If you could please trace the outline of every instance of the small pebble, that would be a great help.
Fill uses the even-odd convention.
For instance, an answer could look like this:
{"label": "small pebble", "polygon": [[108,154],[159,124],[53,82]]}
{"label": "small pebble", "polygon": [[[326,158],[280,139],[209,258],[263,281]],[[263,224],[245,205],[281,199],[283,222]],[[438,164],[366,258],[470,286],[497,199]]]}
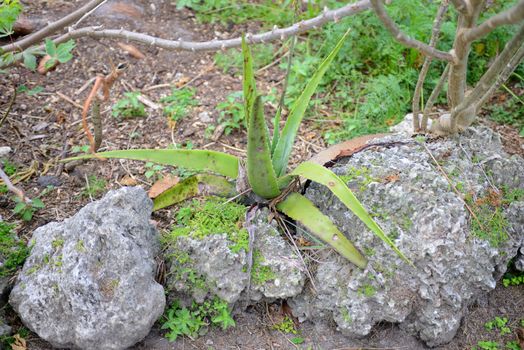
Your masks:
{"label": "small pebble", "polygon": [[13,150],[10,147],[6,146],[1,146],[0,149],[0,158],[5,157]]}
{"label": "small pebble", "polygon": [[201,122],[204,123],[211,123],[213,120],[209,113],[210,112],[205,111],[200,113],[199,112],[198,116]]}
{"label": "small pebble", "polygon": [[57,177],[52,175],[46,175],[44,176],[40,176],[37,181],[37,184],[41,187],[45,187],[43,188],[50,186],[58,187],[62,185],[62,181]]}

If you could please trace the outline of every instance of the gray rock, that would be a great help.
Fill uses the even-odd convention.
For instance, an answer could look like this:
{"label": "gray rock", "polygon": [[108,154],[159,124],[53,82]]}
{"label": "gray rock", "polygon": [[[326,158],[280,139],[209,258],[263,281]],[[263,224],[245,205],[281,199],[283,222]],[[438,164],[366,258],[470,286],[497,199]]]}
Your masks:
{"label": "gray rock", "polygon": [[52,175],[43,175],[45,176],[40,176],[37,180],[37,182],[40,187],[45,187],[43,188],[50,186],[58,187],[62,185],[62,181],[57,177]]}
{"label": "gray rock", "polygon": [[6,157],[12,150],[10,147],[6,146],[0,146],[0,158]]}
{"label": "gray rock", "polygon": [[[305,280],[302,266],[299,258],[281,236],[274,224],[269,224],[267,220],[268,214],[267,210],[261,210],[255,216],[253,223],[255,230],[254,250],[251,280],[248,274],[248,261],[246,249],[233,249],[234,244],[225,232],[219,232],[207,236],[203,239],[196,238],[191,235],[177,237],[175,242],[166,251],[168,277],[167,286],[170,301],[176,299],[187,305],[193,300],[200,303],[206,299],[216,296],[232,305],[239,300],[248,301],[258,301],[262,299],[286,298],[298,295],[301,291]],[[248,283],[251,288],[247,291]]]}
{"label": "gray rock", "polygon": [[199,112],[198,116],[201,122],[207,124],[211,123],[213,120],[209,112],[205,111],[204,111],[200,113]]}
{"label": "gray rock", "polygon": [[[524,240],[524,201],[516,202],[501,208],[498,217],[499,228],[490,219],[483,222],[487,239],[483,239],[465,207],[462,199],[454,192],[423,146],[405,136],[395,135],[372,142],[397,141],[389,147],[370,148],[344,160],[332,170],[344,177],[349,186],[379,224],[401,250],[414,263],[415,268],[402,261],[392,250],[373,234],[335,197],[323,186],[312,184],[305,193],[322,211],[330,216],[334,222],[369,260],[368,268],[359,270],[337,254],[326,254],[314,272],[315,293],[309,290],[289,301],[295,315],[302,320],[309,319],[315,322],[335,320],[339,330],[350,336],[366,336],[376,323],[383,321],[401,323],[401,327],[418,336],[431,347],[449,342],[454,337],[469,304],[493,289]],[[434,141],[426,144],[431,153],[440,163],[457,188],[472,199],[486,200],[488,193],[502,187],[524,189],[524,161],[517,157],[510,157],[503,152],[499,136],[486,127],[466,130],[460,137]],[[494,210],[487,213],[493,218]]]}
{"label": "gray rock", "polygon": [[145,337],[164,309],[165,299],[163,288],[154,281],[155,269],[155,257],[159,251],[158,233],[149,221],[153,203],[142,189],[128,187],[107,193],[101,200],[89,204],[71,218],[60,223],[52,222],[34,231],[32,239],[33,248],[10,295],[10,303],[25,325],[55,347],[87,349],[125,349]]}

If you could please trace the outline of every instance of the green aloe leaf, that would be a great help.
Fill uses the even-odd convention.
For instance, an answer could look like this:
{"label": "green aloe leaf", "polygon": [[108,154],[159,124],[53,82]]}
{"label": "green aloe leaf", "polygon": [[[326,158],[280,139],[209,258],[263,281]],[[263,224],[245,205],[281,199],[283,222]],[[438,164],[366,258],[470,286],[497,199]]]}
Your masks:
{"label": "green aloe leaf", "polygon": [[244,34],[242,37],[243,69],[243,87],[244,107],[244,111],[246,119],[247,125],[249,125],[249,119],[252,114],[252,110],[254,103],[255,98],[257,94],[256,89],[256,85],[253,67],[253,60],[250,48],[248,46]]}
{"label": "green aloe leaf", "polygon": [[386,243],[404,260],[410,264],[413,265],[411,261],[407,258],[385,234],[382,229],[373,219],[345,183],[335,174],[330,170],[318,164],[309,161],[301,164],[290,174],[300,176],[327,186],[332,193],[340,200],[373,232]]}
{"label": "green aloe leaf", "polygon": [[341,233],[331,220],[325,215],[307,198],[297,193],[290,193],[285,200],[277,204],[277,209],[303,225],[313,234],[333,247],[337,252],[360,268],[365,268],[367,264],[367,260],[363,257],[350,241]]}
{"label": "green aloe leaf", "polygon": [[179,166],[194,170],[214,172],[234,179],[238,176],[238,166],[239,160],[235,156],[220,152],[204,150],[179,150],[135,149],[131,150],[111,151],[74,157],[63,160],[68,161],[80,159],[89,159],[97,157],[102,158],[115,158],[147,161],[160,164],[175,166]]}
{"label": "green aloe leaf", "polygon": [[214,195],[224,197],[230,197],[236,195],[235,186],[229,182],[224,177],[210,174],[197,174],[185,179],[176,185],[162,193],[153,200],[154,206],[153,211],[164,208],[191,198],[197,196],[209,196]]}
{"label": "green aloe leaf", "polygon": [[335,47],[323,61],[308,83],[299,97],[292,106],[285,124],[273,154],[273,166],[278,177],[285,173],[294,141],[303,118],[311,98],[320,82],[328,67],[338,53],[344,42],[349,32],[348,30],[339,41]]}
{"label": "green aloe leaf", "polygon": [[267,130],[263,112],[263,104],[260,96],[257,96],[254,103],[253,110],[254,114],[250,116],[249,120],[248,131],[247,160],[247,172],[249,183],[254,193],[264,198],[274,198],[280,194],[276,176],[272,164],[269,143],[269,135]]}

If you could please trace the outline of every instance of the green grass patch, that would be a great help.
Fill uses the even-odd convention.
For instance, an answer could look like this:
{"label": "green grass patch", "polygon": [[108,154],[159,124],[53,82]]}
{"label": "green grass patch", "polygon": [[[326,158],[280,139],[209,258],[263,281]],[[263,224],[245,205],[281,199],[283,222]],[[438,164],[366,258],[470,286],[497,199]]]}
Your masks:
{"label": "green grass patch", "polygon": [[1,221],[0,222],[0,254],[3,259],[3,263],[0,267],[0,277],[8,276],[14,273],[18,267],[22,265],[29,254],[30,250],[23,241],[18,239],[13,231],[14,225]]}

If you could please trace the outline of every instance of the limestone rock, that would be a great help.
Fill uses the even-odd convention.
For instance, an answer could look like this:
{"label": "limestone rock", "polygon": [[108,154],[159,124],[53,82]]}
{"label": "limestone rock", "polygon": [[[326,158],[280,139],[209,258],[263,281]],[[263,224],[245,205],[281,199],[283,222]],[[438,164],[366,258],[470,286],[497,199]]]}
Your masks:
{"label": "limestone rock", "polygon": [[[289,301],[295,315],[302,320],[309,319],[315,322],[334,320],[341,331],[350,336],[366,336],[374,325],[382,321],[401,323],[401,327],[417,335],[431,347],[448,342],[454,337],[467,307],[478,298],[495,288],[496,282],[506,270],[508,261],[515,256],[524,239],[524,204],[522,196],[524,188],[524,162],[520,157],[509,156],[503,151],[499,136],[487,128],[469,129],[458,137],[428,142],[426,146],[438,161],[455,186],[476,210],[482,227],[472,219],[462,200],[452,189],[423,146],[407,136],[397,135],[375,140],[372,142],[391,142],[389,147],[379,146],[359,152],[339,163],[333,170],[343,178],[386,233],[414,264],[415,269],[403,261],[389,247],[373,234],[327,189],[317,184],[312,184],[305,193],[369,259],[367,269],[360,270],[335,253],[327,254],[313,271],[317,294],[307,290]],[[498,193],[504,188],[512,199],[502,198]]]}
{"label": "limestone rock", "polygon": [[53,222],[39,228],[33,233],[31,254],[25,263],[10,297],[11,304],[25,325],[54,346],[60,348],[97,349],[124,349],[143,339],[164,310],[165,298],[162,286],[154,282],[155,268],[155,257],[159,251],[158,233],[149,221],[153,204],[142,189],[129,187],[110,192],[100,200],[89,204],[71,218],[59,223]]}
{"label": "limestone rock", "polygon": [[[226,232],[218,232],[208,235],[204,239],[195,237],[190,233],[185,236],[178,237],[166,251],[168,277],[167,286],[170,301],[176,299],[187,305],[194,300],[200,303],[206,299],[216,296],[230,304],[234,303],[240,300],[248,300],[258,301],[263,298],[270,299],[291,297],[300,293],[304,284],[305,276],[299,258],[281,236],[274,224],[267,223],[268,210],[260,210],[254,216],[252,224],[254,236],[254,249],[251,279],[248,274],[248,264],[247,249],[234,249],[235,243],[231,241]],[[251,287],[247,293],[248,282]]]}

